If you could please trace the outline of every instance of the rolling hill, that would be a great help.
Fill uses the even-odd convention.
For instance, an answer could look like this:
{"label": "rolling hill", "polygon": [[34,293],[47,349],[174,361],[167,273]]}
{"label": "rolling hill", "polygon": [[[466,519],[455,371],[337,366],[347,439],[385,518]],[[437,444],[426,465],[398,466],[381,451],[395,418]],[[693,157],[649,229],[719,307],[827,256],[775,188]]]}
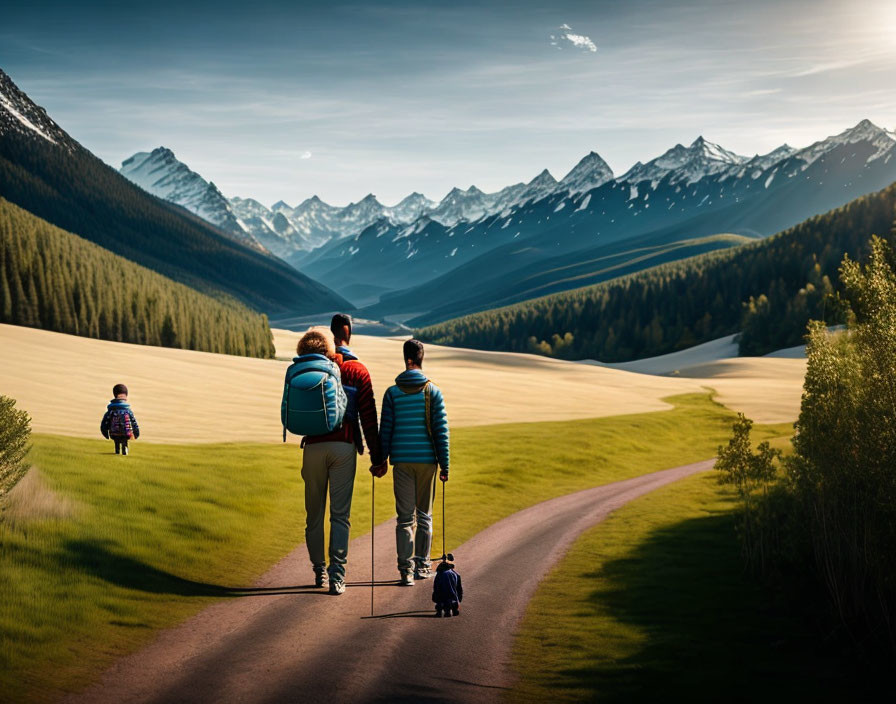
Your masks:
{"label": "rolling hill", "polygon": [[35,104],[0,70],[0,192],[2,196],[48,222],[173,279],[212,295],[228,294],[265,313],[312,312],[350,306],[343,298],[273,256],[242,246],[228,234],[182,208],[147,193],[90,153],[56,124],[43,109]]}

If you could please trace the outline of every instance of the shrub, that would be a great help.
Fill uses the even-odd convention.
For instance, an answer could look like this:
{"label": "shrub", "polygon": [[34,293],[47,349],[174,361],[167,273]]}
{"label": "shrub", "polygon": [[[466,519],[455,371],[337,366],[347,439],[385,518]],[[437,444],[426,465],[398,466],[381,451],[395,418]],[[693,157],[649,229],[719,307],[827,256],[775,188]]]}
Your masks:
{"label": "shrub", "polygon": [[4,497],[9,490],[24,476],[28,469],[25,459],[29,449],[29,440],[31,432],[29,415],[24,411],[15,408],[16,400],[0,395],[0,498]]}
{"label": "shrub", "polygon": [[780,458],[781,452],[771,448],[768,442],[762,442],[754,453],[751,445],[750,433],[753,423],[740,412],[733,426],[733,435],[727,446],[719,448],[716,469],[722,472],[720,483],[734,485],[740,499],[742,510],[738,523],[745,559],[749,565],[764,571],[771,552],[775,529],[770,496],[770,490],[776,476],[776,460]]}
{"label": "shrub", "polygon": [[798,580],[802,566],[809,566],[818,591],[832,607],[833,615],[855,646],[869,654],[896,653],[896,463],[896,256],[885,240],[873,237],[869,262],[863,266],[845,257],[840,269],[848,317],[847,330],[832,334],[822,322],[810,322],[807,349],[808,362],[800,414],[793,443],[794,455],[785,459],[786,474],[775,479],[772,451],[767,445],[754,454],[749,443],[750,421],[740,415],[728,446],[720,449],[717,467],[724,472],[723,480],[736,486],[742,501],[741,535],[747,560],[766,573],[774,567]]}
{"label": "shrub", "polygon": [[847,333],[832,337],[820,322],[811,324],[807,351],[808,363],[803,400],[789,469],[795,501],[801,510],[820,577],[843,626],[860,641],[870,632],[896,641],[896,506],[896,262],[892,249],[881,239],[873,238],[870,261],[864,267],[845,257],[840,273],[852,311]]}

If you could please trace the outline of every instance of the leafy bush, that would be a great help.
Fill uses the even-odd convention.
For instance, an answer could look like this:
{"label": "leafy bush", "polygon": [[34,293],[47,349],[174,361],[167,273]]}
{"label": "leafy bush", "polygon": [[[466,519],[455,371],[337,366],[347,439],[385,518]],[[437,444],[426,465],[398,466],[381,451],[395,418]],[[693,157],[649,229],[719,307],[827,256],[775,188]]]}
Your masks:
{"label": "leafy bush", "polygon": [[[858,648],[879,652],[883,643],[896,655],[896,485],[896,256],[885,240],[873,237],[869,262],[863,266],[845,256],[839,272],[849,316],[846,332],[831,334],[822,322],[810,322],[807,351],[808,363],[801,410],[793,441],[794,455],[785,459],[786,473],[776,481],[771,466],[772,452],[767,446],[754,455],[749,444],[750,421],[740,417],[728,447],[720,450],[719,467],[740,492],[744,514],[742,535],[745,555],[752,562],[757,555],[763,572],[783,565],[795,578],[803,565],[814,567],[815,581],[841,627]],[[771,554],[779,564],[770,565],[765,559]],[[785,501],[783,510],[776,502]]]}
{"label": "leafy bush", "polygon": [[742,511],[738,524],[746,561],[752,566],[764,571],[771,548],[769,531],[774,529],[770,513],[772,506],[770,499],[770,490],[776,476],[776,461],[781,455],[780,451],[771,448],[768,442],[762,442],[754,453],[751,445],[750,433],[753,423],[740,412],[733,426],[733,435],[727,446],[719,448],[718,457],[715,468],[723,473],[719,482],[733,485],[737,491],[742,507]]}
{"label": "leafy bush", "polygon": [[840,273],[853,314],[847,334],[832,338],[820,323],[811,324],[805,390],[794,446],[796,453],[789,464],[794,496],[804,519],[820,576],[841,621],[850,632],[861,631],[896,639],[896,480],[896,257],[885,241],[873,238],[871,258],[865,267],[845,257]]}
{"label": "leafy bush", "polygon": [[31,432],[29,415],[25,411],[14,408],[16,403],[14,399],[0,395],[0,499],[24,476],[28,469],[25,459],[29,449],[29,440]]}

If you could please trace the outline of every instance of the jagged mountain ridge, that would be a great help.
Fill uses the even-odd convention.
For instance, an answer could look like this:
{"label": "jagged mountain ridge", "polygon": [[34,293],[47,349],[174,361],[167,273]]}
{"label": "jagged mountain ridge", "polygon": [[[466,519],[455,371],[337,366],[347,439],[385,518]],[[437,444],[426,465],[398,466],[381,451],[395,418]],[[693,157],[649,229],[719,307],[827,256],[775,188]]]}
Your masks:
{"label": "jagged mountain ridge", "polygon": [[381,303],[370,308],[368,315],[418,318],[426,322],[564,289],[612,277],[620,269],[605,268],[599,263],[603,257],[618,257],[621,243],[638,241],[644,247],[665,247],[674,242],[724,233],[763,237],[896,181],[896,136],[865,121],[854,127],[800,150],[784,145],[768,154],[747,159],[698,139],[689,147],[674,148],[675,168],[670,168],[669,160],[647,162],[648,169],[630,170],[631,182],[620,176],[587,192],[573,194],[560,190],[510,211],[446,228],[430,222],[424,227],[395,227],[381,222],[355,238],[332,243],[308,256],[304,269],[312,276],[324,279],[335,269],[362,283],[381,270],[392,271],[400,293],[384,294]]}
{"label": "jagged mountain ridge", "polygon": [[123,161],[119,170],[121,174],[151,194],[183,207],[226,232],[239,242],[260,251],[267,251],[260,241],[243,227],[234,213],[230,204],[213,182],[207,181],[176,158],[170,149],[159,147],[150,152],[140,152]]}
{"label": "jagged mountain ridge", "polygon": [[[54,225],[157,272],[221,299],[235,298],[260,311],[271,313],[311,313],[349,305],[342,297],[274,257],[239,244],[216,226],[139,188],[71,138],[0,69],[0,192],[6,200]],[[123,300],[136,300],[123,281],[121,295]]]}
{"label": "jagged mountain ridge", "polygon": [[[234,198],[230,201],[234,211],[250,232],[276,254],[299,266],[303,265],[308,252],[336,240],[355,236],[374,223],[386,221],[397,227],[411,225],[423,220],[432,220],[449,226],[462,221],[474,221],[484,216],[505,210],[522,202],[542,197],[555,189],[558,183],[548,171],[544,170],[530,182],[514,184],[494,193],[485,193],[473,185],[467,189],[453,188],[438,204],[415,191],[394,206],[385,206],[371,193],[361,200],[343,207],[333,206],[314,196],[293,207],[280,200],[268,209],[252,200],[250,213],[248,199]],[[282,214],[288,221],[296,234],[283,236],[281,242],[272,243],[264,238],[264,231],[258,223],[249,223],[252,216],[260,219],[268,231],[273,229],[270,225],[276,212]]]}
{"label": "jagged mountain ridge", "polygon": [[[559,183],[546,169],[528,183],[515,184],[488,194],[475,187],[453,189],[437,204],[415,192],[390,209],[371,195],[344,208],[329,205],[315,195],[293,208],[282,200],[269,208],[251,199],[230,199],[240,224],[268,249],[319,280],[329,280],[336,271],[369,292],[385,290],[383,304],[372,308],[377,314],[410,312],[393,291],[408,289],[408,304],[445,312],[446,298],[458,299],[457,292],[470,293],[468,305],[494,295],[501,301],[529,293],[534,294],[564,286],[540,270],[567,270],[570,252],[581,252],[586,263],[622,238],[662,242],[727,232],[754,237],[766,235],[843,202],[842,198],[827,190],[818,198],[810,192],[800,193],[801,208],[785,202],[766,205],[765,191],[775,192],[833,150],[857,144],[871,144],[861,168],[881,158],[886,165],[894,141],[893,134],[864,120],[855,127],[799,150],[785,144],[766,154],[746,158],[700,136],[687,146],[679,144],[645,163],[638,162],[622,176],[614,178],[612,170],[596,152],[589,152]],[[472,280],[462,267],[482,257],[481,270]],[[572,266],[578,276],[598,276],[581,265]],[[440,290],[427,293],[416,288],[432,281]],[[874,187],[863,186],[848,192],[857,197]],[[840,185],[847,190],[855,185],[847,173]],[[751,213],[737,206],[746,199],[754,204]],[[730,246],[732,239],[718,239],[715,246]],[[813,178],[822,185],[822,175]]]}
{"label": "jagged mountain ridge", "polygon": [[559,183],[546,168],[529,182],[513,184],[493,193],[485,193],[473,185],[467,189],[453,188],[438,204],[415,191],[393,206],[384,206],[373,194],[343,207],[330,205],[315,195],[294,207],[281,200],[269,207],[252,198],[234,197],[226,200],[215,186],[176,158],[169,148],[159,147],[150,152],[139,152],[122,162],[121,173],[151,193],[183,207],[220,227],[240,241],[268,251],[297,265],[304,261],[307,253],[334,240],[356,235],[371,225],[383,219],[396,226],[409,225],[424,217],[450,227],[462,221],[473,221],[532,200],[537,200],[560,188],[577,192],[591,188],[613,177],[610,168],[594,151],[587,155]]}

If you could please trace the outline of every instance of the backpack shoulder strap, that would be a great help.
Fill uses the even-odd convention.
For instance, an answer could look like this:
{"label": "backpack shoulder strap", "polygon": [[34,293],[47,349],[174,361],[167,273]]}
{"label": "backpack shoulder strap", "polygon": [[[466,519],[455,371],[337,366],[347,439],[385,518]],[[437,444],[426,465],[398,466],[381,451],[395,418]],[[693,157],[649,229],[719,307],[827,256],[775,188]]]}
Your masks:
{"label": "backpack shoulder strap", "polygon": [[427,381],[423,388],[425,407],[425,419],[427,432],[432,442],[431,412],[431,382]]}

